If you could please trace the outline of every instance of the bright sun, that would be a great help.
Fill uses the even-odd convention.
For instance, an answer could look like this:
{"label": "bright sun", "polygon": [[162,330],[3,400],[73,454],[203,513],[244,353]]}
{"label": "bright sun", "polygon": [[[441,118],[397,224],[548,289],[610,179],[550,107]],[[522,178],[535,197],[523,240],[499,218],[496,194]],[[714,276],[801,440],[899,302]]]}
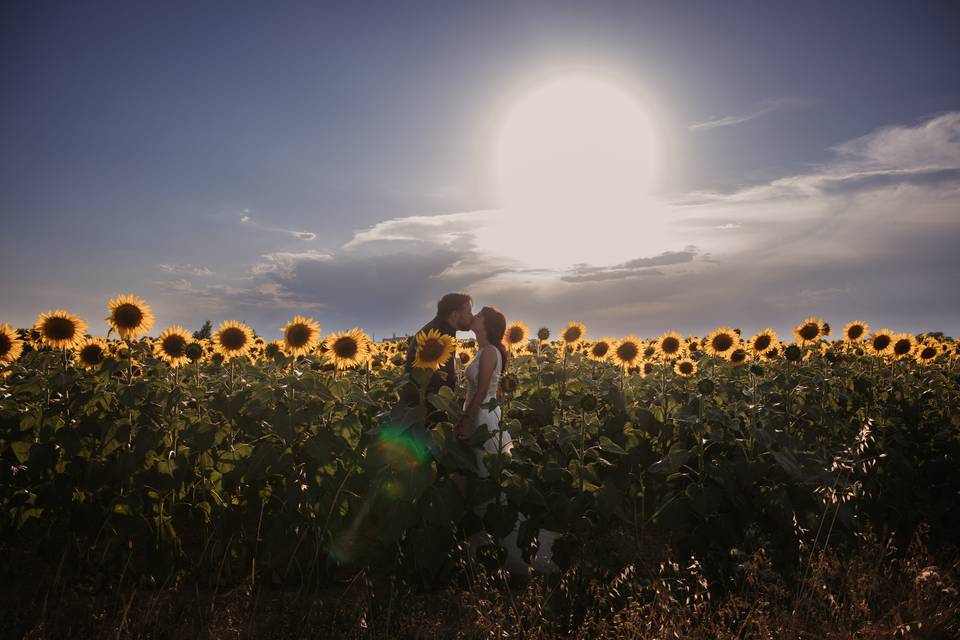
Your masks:
{"label": "bright sun", "polygon": [[588,76],[566,76],[549,81],[534,89],[516,103],[505,118],[496,144],[495,165],[500,195],[506,207],[556,207],[573,208],[622,207],[647,194],[655,175],[656,140],[648,117],[636,99],[618,86],[600,77]]}

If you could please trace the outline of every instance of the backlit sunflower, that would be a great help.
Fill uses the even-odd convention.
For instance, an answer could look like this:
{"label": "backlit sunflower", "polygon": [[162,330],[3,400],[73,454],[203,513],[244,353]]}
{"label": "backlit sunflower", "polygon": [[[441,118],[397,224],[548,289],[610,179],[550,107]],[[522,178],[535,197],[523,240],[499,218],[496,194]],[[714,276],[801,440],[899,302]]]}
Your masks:
{"label": "backlit sunflower", "polygon": [[419,332],[416,337],[416,353],[413,366],[419,368],[425,368],[436,370],[445,364],[453,354],[455,349],[455,339],[451,336],[442,334],[434,328],[426,332]]}
{"label": "backlit sunflower", "polygon": [[569,347],[573,347],[585,338],[586,330],[584,323],[576,321],[571,321],[561,334],[561,338],[564,344]]}
{"label": "backlit sunflower", "polygon": [[875,331],[868,341],[869,352],[875,355],[888,355],[893,342],[893,332],[886,328]]}
{"label": "backlit sunflower", "polygon": [[656,349],[659,356],[667,360],[673,359],[683,355],[684,340],[679,334],[674,331],[669,331],[660,335],[655,342]]}
{"label": "backlit sunflower", "polygon": [[613,351],[616,347],[616,341],[612,338],[606,336],[595,341],[589,346],[588,353],[588,357],[595,361],[601,362],[610,360],[612,356]]}
{"label": "backlit sunflower", "polygon": [[88,325],[82,320],[66,311],[59,309],[40,314],[34,328],[39,334],[41,344],[56,349],[60,348],[65,349],[74,347],[82,339]]}
{"label": "backlit sunflower", "polygon": [[320,325],[313,319],[297,315],[282,328],[284,347],[284,351],[293,356],[305,355],[313,351],[320,340]]}
{"label": "backlit sunflower", "polygon": [[77,364],[81,367],[87,369],[93,369],[99,366],[109,354],[109,346],[105,340],[101,338],[86,338],[74,347],[74,352]]}
{"label": "backlit sunflower", "polygon": [[549,328],[545,327],[541,327],[537,333],[537,338],[540,342],[544,342],[549,340],[551,334]]}
{"label": "backlit sunflower", "polygon": [[246,325],[236,321],[229,320],[223,322],[213,334],[212,341],[214,352],[222,356],[224,361],[229,361],[234,358],[246,356],[252,347],[254,338],[252,330]]}
{"label": "backlit sunflower", "polygon": [[105,319],[110,325],[112,330],[117,332],[122,339],[136,338],[146,334],[152,327],[154,323],[154,318],[151,308],[141,299],[134,295],[120,295],[109,301],[107,307],[110,315]]}
{"label": "backlit sunflower", "polygon": [[826,329],[822,320],[816,317],[809,317],[805,319],[792,330],[796,341],[801,344],[811,344],[816,341],[826,333]]}
{"label": "backlit sunflower", "polygon": [[732,351],[740,346],[740,337],[731,327],[721,327],[716,329],[708,335],[703,346],[704,350],[710,355],[726,358]]}
{"label": "backlit sunflower", "polygon": [[185,354],[192,364],[204,360],[207,354],[207,351],[203,342],[195,340],[190,341],[185,348]]}
{"label": "backlit sunflower", "polygon": [[847,324],[844,328],[844,339],[848,342],[861,342],[869,330],[869,325],[865,322],[856,320]]}
{"label": "backlit sunflower", "polygon": [[285,342],[280,340],[273,340],[265,345],[263,352],[265,357],[271,360],[279,354],[286,354],[285,347]]}
{"label": "backlit sunflower", "polygon": [[326,337],[323,343],[326,348],[325,354],[332,362],[336,369],[341,371],[362,364],[368,359],[370,339],[360,328],[354,328],[349,331],[334,333]]}
{"label": "backlit sunflower", "polygon": [[696,362],[689,358],[684,358],[677,361],[674,365],[674,370],[678,376],[686,378],[692,377],[696,373],[697,369]]}
{"label": "backlit sunflower", "polygon": [[738,348],[731,351],[728,356],[727,359],[730,364],[734,366],[739,366],[745,364],[748,358],[748,353],[742,348]]}
{"label": "backlit sunflower", "polygon": [[23,349],[23,342],[20,338],[16,330],[9,324],[0,324],[0,365],[4,365],[13,362],[19,358]]}
{"label": "backlit sunflower", "polygon": [[904,333],[894,335],[890,349],[890,354],[897,359],[906,359],[912,356],[917,344],[913,335]]}
{"label": "backlit sunflower", "polygon": [[746,347],[756,355],[763,354],[778,344],[778,337],[775,331],[768,327],[755,334],[748,342]]}
{"label": "backlit sunflower", "polygon": [[528,339],[529,331],[527,326],[521,321],[514,321],[507,326],[504,336],[504,341],[509,349],[515,352],[521,350]]}
{"label": "backlit sunflower", "polygon": [[941,346],[936,342],[932,340],[926,340],[918,346],[918,347],[915,351],[914,358],[918,364],[930,364],[934,362],[941,352]]}
{"label": "backlit sunflower", "polygon": [[627,368],[635,366],[640,362],[641,356],[641,340],[635,336],[631,335],[623,338],[617,342],[615,347],[612,350],[611,359],[614,363],[623,368]]}
{"label": "backlit sunflower", "polygon": [[187,364],[191,361],[187,353],[187,348],[192,340],[191,335],[181,326],[173,326],[166,329],[159,335],[154,343],[153,351],[155,356],[163,360],[172,367],[176,368]]}

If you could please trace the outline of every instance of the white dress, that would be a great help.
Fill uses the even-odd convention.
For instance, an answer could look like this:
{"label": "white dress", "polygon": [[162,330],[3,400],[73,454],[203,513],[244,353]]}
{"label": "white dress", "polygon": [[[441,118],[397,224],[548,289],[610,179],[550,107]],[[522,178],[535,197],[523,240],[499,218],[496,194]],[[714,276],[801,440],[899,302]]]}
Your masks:
{"label": "white dress", "polygon": [[[479,410],[474,427],[485,425],[490,435],[480,448],[475,449],[480,478],[489,477],[489,472],[484,462],[485,453],[509,454],[513,448],[513,443],[509,432],[500,428],[502,411],[499,405],[491,412],[482,405],[487,405],[490,399],[497,396],[498,384],[502,374],[502,356],[499,349],[488,344],[485,348],[495,352],[496,363],[487,392]],[[512,531],[499,541],[508,553],[504,568],[511,574],[528,575],[533,571],[543,574],[555,572],[558,568],[552,561],[552,544],[559,534],[543,529],[539,529],[539,547],[531,568],[524,560],[517,541],[520,525],[527,517],[520,513]],[[464,371],[467,390],[464,406],[465,411],[478,390],[478,383],[480,352],[468,365]],[[472,559],[478,546],[494,542],[484,530],[473,535],[468,541],[468,550]],[[482,518],[486,511],[488,505],[492,503],[492,499],[475,507],[474,512]],[[505,496],[501,496],[501,503],[506,503]]]}

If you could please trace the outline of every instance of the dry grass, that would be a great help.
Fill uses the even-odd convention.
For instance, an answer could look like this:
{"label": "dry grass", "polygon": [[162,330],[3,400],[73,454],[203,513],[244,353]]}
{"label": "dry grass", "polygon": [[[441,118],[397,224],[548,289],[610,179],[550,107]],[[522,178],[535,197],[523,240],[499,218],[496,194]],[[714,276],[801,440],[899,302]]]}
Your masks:
{"label": "dry grass", "polygon": [[958,594],[958,553],[954,547],[932,552],[925,546],[925,529],[919,530],[906,550],[867,534],[853,553],[822,551],[811,557],[801,580],[791,583],[776,570],[763,548],[749,553],[730,551],[733,570],[724,585],[711,584],[698,560],[670,561],[668,548],[661,549],[661,561],[649,552],[613,576],[589,567],[589,562],[551,581],[511,582],[480,564],[461,567],[458,583],[439,591],[416,593],[391,578],[374,579],[360,571],[343,584],[318,592],[295,592],[238,586],[228,590],[175,589],[145,584],[84,589],[64,578],[58,566],[44,579],[27,583],[7,579],[2,596],[5,610],[0,627],[3,637],[46,638],[430,638],[665,638],[960,638],[960,598]]}

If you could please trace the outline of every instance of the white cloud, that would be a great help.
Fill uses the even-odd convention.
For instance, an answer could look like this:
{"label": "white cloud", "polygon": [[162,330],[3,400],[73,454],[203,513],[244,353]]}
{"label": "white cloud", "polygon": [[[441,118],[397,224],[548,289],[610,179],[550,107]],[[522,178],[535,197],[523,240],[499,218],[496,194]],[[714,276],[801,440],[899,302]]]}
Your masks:
{"label": "white cloud", "polygon": [[278,252],[263,254],[260,261],[252,266],[251,272],[256,275],[272,274],[282,278],[290,277],[296,265],[303,262],[320,262],[332,260],[332,255],[314,250],[299,252]]}
{"label": "white cloud", "polygon": [[688,129],[692,131],[710,129],[741,124],[778,111],[805,107],[811,104],[810,100],[795,98],[775,98],[762,101],[753,108],[745,113],[720,117],[712,117],[704,121],[689,125]]}
{"label": "white cloud", "polygon": [[206,267],[198,267],[188,264],[159,264],[158,267],[161,272],[180,275],[189,275],[205,277],[209,277],[215,275],[213,271]]}

